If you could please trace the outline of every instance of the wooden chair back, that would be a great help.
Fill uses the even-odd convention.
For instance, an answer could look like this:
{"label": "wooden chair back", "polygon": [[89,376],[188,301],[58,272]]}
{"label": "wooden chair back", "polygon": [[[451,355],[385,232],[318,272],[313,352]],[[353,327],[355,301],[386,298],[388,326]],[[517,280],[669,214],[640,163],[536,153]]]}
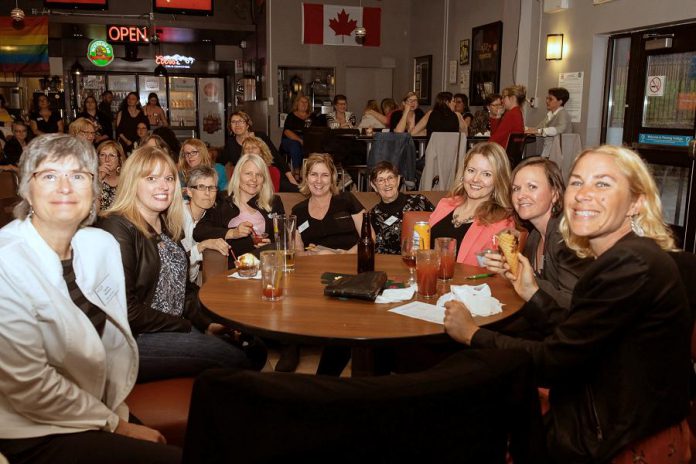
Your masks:
{"label": "wooden chair back", "polygon": [[228,257],[223,255],[215,250],[204,250],[203,254],[202,271],[202,280],[204,284],[207,280],[207,279],[215,275],[228,271]]}

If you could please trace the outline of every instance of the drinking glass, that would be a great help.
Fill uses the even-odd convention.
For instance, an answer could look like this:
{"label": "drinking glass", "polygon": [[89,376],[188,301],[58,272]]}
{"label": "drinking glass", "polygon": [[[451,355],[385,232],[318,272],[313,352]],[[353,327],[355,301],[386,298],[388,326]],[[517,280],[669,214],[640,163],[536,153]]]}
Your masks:
{"label": "drinking glass", "polygon": [[401,252],[403,261],[409,269],[409,276],[408,285],[410,286],[416,284],[416,251],[424,249],[424,242],[422,238],[410,237],[402,240]]}
{"label": "drinking glass", "polygon": [[426,298],[431,298],[437,296],[437,287],[438,275],[440,264],[440,257],[438,251],[429,249],[423,250],[421,249],[416,251],[416,274],[419,296]]}
{"label": "drinking glass", "polygon": [[284,215],[278,214],[274,216],[273,221],[276,249],[284,252],[284,272],[290,272],[294,271],[294,266],[295,244],[297,217],[294,215]]}
{"label": "drinking glass", "polygon": [[270,250],[261,252],[261,274],[262,280],[261,284],[262,295],[262,299],[266,301],[277,301],[281,299],[283,295],[282,281],[284,268],[284,262],[285,258],[284,251],[280,250]]}
{"label": "drinking glass", "polygon": [[456,239],[449,237],[439,237],[435,239],[434,245],[434,249],[440,253],[440,265],[438,275],[439,280],[450,280],[453,278],[454,272],[456,253]]}

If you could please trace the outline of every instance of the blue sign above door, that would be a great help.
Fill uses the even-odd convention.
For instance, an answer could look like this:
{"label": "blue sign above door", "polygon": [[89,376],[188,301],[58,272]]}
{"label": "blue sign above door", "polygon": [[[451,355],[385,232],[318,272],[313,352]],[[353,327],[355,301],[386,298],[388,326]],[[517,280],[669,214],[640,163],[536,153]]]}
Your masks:
{"label": "blue sign above door", "polygon": [[692,136],[673,135],[665,134],[659,134],[639,133],[639,143],[643,144],[660,145],[679,147],[688,147],[689,143],[693,138]]}

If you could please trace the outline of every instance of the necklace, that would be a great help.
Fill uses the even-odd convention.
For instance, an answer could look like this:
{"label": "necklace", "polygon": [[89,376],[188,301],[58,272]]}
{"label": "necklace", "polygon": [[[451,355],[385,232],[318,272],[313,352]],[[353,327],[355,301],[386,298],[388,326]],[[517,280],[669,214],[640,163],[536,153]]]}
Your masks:
{"label": "necklace", "polygon": [[455,228],[459,228],[460,227],[464,224],[468,224],[473,222],[474,216],[470,216],[464,219],[460,219],[459,215],[456,213],[454,213],[452,219],[452,223]]}

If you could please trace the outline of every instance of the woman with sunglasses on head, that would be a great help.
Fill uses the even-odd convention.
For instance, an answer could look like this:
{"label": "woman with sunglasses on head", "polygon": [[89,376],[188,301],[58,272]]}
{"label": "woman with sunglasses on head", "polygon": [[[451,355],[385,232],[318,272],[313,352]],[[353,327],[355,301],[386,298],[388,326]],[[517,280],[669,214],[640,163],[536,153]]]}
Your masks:
{"label": "woman with sunglasses on head", "polygon": [[107,140],[98,146],[97,151],[99,162],[98,177],[101,182],[100,205],[100,212],[109,208],[115,199],[120,177],[120,172],[126,159],[121,145],[112,140]]}
{"label": "woman with sunglasses on head", "polygon": [[525,129],[522,108],[526,100],[526,87],[519,85],[513,85],[502,90],[502,101],[505,111],[500,119],[491,119],[491,133],[489,141],[499,143],[505,150],[507,147],[509,136],[514,133],[524,133]]}
{"label": "woman with sunglasses on head", "polygon": [[[659,191],[646,165],[637,154],[625,148],[606,145],[584,151],[575,160],[564,197],[564,214],[560,228],[565,243],[580,257],[593,260],[575,286],[567,316],[542,340],[529,340],[506,336],[489,329],[479,327],[463,303],[455,301],[446,302],[445,329],[453,339],[476,348],[522,349],[531,355],[537,380],[550,390],[550,409],[546,416],[548,449],[553,462],[564,463],[686,463],[689,459],[689,429],[685,419],[690,411],[690,377],[694,375],[689,351],[693,326],[687,294],[676,263],[668,253],[676,249],[670,228],[664,223]],[[505,274],[521,298],[547,312],[557,304],[537,283],[530,262],[520,253],[518,275]]]}
{"label": "woman with sunglasses on head", "polygon": [[205,143],[198,139],[188,139],[182,144],[178,164],[182,186],[186,186],[189,172],[194,168],[200,166],[207,166],[213,168],[217,173],[218,179],[217,184],[218,190],[224,191],[227,187],[227,176],[223,165],[213,162],[210,156],[209,152]]}

